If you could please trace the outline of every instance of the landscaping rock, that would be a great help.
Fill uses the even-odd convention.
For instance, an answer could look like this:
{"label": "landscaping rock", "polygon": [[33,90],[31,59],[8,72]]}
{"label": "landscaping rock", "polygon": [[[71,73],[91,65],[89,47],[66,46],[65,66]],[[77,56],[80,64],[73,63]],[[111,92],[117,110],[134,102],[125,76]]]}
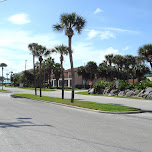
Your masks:
{"label": "landscaping rock", "polygon": [[88,90],[88,94],[94,94],[95,93],[95,89],[93,88]]}
{"label": "landscaping rock", "polygon": [[147,87],[145,90],[145,92],[149,92],[148,93],[152,92],[152,87]]}
{"label": "landscaping rock", "polygon": [[142,91],[136,96],[139,97],[143,97],[145,91],[144,90],[140,90]]}
{"label": "landscaping rock", "polygon": [[111,96],[117,96],[119,92],[119,90],[115,89],[110,91]]}
{"label": "landscaping rock", "polygon": [[137,96],[139,94],[139,90],[135,90],[134,92],[134,96]]}
{"label": "landscaping rock", "polygon": [[103,93],[104,95],[108,95],[110,93],[111,89],[109,88],[105,88],[104,92]]}
{"label": "landscaping rock", "polygon": [[100,89],[99,92],[99,94],[103,94],[104,90],[105,89]]}
{"label": "landscaping rock", "polygon": [[152,93],[151,93],[147,95],[146,98],[148,99],[152,99]]}
{"label": "landscaping rock", "polygon": [[118,96],[125,96],[125,91],[120,91],[118,94]]}
{"label": "landscaping rock", "polygon": [[126,97],[129,97],[134,96],[134,91],[129,91],[126,93]]}

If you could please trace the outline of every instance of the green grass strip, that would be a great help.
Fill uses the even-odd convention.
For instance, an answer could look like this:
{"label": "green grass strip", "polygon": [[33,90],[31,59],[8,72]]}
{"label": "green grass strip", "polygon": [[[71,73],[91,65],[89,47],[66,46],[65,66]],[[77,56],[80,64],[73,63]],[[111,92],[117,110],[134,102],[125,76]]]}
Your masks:
{"label": "green grass strip", "polygon": [[[41,89],[43,91],[56,91],[56,89],[52,89],[44,88],[46,89],[42,88]],[[34,90],[36,89],[34,88],[21,88],[21,89]],[[37,88],[38,92],[40,89],[40,88]]]}
{"label": "green grass strip", "polygon": [[6,92],[8,90],[4,90],[0,89],[0,92]]}
{"label": "green grass strip", "polygon": [[37,96],[39,95],[25,94],[15,94],[15,95],[23,97],[25,97],[33,99],[43,100],[53,102],[65,104],[75,106],[86,108],[97,110],[104,111],[119,112],[117,111],[121,112],[126,111],[124,112],[129,111],[137,111],[140,110],[135,108],[119,105],[109,104],[105,104],[92,102],[84,101],[74,100],[74,104],[73,102],[72,104],[70,99],[64,99],[52,97],[45,96],[41,97]]}

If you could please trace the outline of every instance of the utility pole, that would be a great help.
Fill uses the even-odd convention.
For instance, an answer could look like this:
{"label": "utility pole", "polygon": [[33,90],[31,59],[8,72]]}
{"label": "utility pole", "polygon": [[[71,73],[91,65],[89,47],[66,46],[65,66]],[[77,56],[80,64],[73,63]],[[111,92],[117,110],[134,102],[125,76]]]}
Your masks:
{"label": "utility pole", "polygon": [[26,66],[27,60],[25,60],[25,72],[26,70]]}

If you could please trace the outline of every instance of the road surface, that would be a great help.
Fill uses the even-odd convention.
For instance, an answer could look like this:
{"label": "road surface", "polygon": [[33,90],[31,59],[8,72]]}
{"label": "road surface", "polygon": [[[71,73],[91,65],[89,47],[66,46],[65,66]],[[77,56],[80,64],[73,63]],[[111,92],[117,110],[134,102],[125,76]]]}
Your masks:
{"label": "road surface", "polygon": [[[84,110],[67,107],[45,102],[32,100],[27,99],[11,98],[9,93],[0,93],[0,152],[151,152],[152,146],[152,114],[150,110],[144,113],[138,114],[108,114],[98,113],[91,111]],[[14,92],[19,92],[30,93],[31,91],[27,90],[17,89],[13,91]],[[65,95],[70,97],[70,91]],[[79,95],[75,97],[85,98],[83,96],[79,96]],[[108,98],[108,102],[114,98]],[[53,95],[61,93],[54,92]],[[45,94],[52,94],[52,93],[48,92]],[[146,104],[151,105],[148,101]],[[103,99],[106,101],[107,97]],[[88,95],[87,98],[91,98]],[[147,109],[147,106],[143,107]],[[97,100],[96,96],[94,99]],[[99,99],[102,101],[102,98]],[[142,104],[137,105],[141,106]]]}

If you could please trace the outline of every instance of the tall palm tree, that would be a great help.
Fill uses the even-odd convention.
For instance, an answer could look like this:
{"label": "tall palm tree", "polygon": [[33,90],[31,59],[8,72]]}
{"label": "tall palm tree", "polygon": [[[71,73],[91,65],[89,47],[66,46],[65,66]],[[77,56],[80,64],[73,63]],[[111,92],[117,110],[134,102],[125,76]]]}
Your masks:
{"label": "tall palm tree", "polygon": [[150,63],[151,68],[152,70],[152,44],[149,44],[145,45],[139,48],[138,52],[139,56],[143,57],[144,59],[145,60]]}
{"label": "tall palm tree", "polygon": [[72,37],[74,34],[74,30],[78,32],[80,34],[85,25],[86,22],[84,18],[80,16],[79,16],[75,13],[70,14],[64,13],[66,14],[62,14],[60,18],[60,23],[55,25],[53,25],[53,29],[57,31],[61,31],[65,30],[65,35],[68,36],[68,41],[69,51],[69,55],[71,67],[72,79],[72,90],[71,103],[75,102],[74,101],[74,94],[75,80],[74,80],[75,78],[73,66],[73,62],[72,53],[71,43]]}
{"label": "tall palm tree", "polygon": [[4,67],[7,67],[7,64],[3,63],[2,64],[1,62],[0,67],[2,67],[2,91],[3,89],[3,79],[4,81],[3,75],[3,71]]}
{"label": "tall palm tree", "polygon": [[63,55],[68,55],[68,47],[63,45],[64,44],[57,46],[53,49],[52,48],[51,52],[55,52],[60,54],[60,59],[61,67],[62,81],[62,99],[64,99],[64,72],[63,63],[64,59]]}

